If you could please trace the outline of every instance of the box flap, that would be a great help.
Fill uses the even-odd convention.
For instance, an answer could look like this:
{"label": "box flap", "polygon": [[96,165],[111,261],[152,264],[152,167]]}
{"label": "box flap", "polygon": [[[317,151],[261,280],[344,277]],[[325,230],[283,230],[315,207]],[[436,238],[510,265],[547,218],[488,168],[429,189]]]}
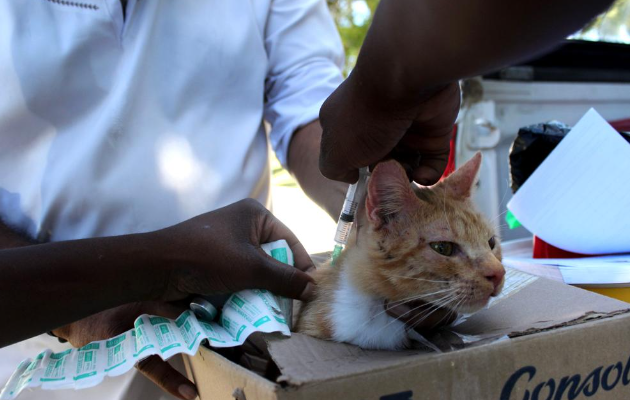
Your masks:
{"label": "box flap", "polygon": [[[630,308],[629,304],[570,286],[508,269],[509,278],[506,282],[505,295],[483,310],[471,316],[456,326],[440,332],[430,339],[440,348],[447,351],[478,346],[489,346],[509,338],[570,325],[578,325],[570,329],[580,329],[581,324],[593,318],[601,318],[617,314]],[[352,345],[324,341],[295,333],[289,338],[268,338],[270,354],[281,371],[279,381],[295,386],[377,370],[409,362],[429,361],[441,355],[426,348],[422,348],[397,352],[364,350]]]}
{"label": "box flap", "polygon": [[630,308],[630,304],[571,286],[545,279],[539,278],[522,290],[512,294],[496,304],[473,315],[465,322],[455,328],[456,332],[485,338],[495,335],[513,335],[519,332],[535,329],[543,329],[577,319],[592,312],[605,314]]}

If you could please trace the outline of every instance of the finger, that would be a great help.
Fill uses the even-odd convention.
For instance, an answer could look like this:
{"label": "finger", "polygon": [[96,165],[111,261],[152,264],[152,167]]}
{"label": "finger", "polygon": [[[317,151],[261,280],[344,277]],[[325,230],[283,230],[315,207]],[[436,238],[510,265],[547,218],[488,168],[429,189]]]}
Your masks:
{"label": "finger", "polygon": [[279,220],[266,210],[262,220],[262,224],[259,236],[261,243],[267,243],[282,239],[286,240],[293,253],[294,266],[301,271],[308,272],[313,271],[315,267],[308,253],[293,232]]}
{"label": "finger", "polygon": [[356,183],[359,178],[359,169],[345,169],[342,167],[338,167],[331,157],[327,151],[322,149],[319,161],[319,169],[323,176],[331,180],[343,182],[350,184]]}
{"label": "finger", "polygon": [[433,185],[441,178],[447,165],[449,156],[449,152],[448,152],[437,155],[427,156],[423,156],[420,161],[420,165],[415,170],[413,174],[413,179],[420,184],[426,186]]}
{"label": "finger", "polygon": [[413,179],[413,174],[415,170],[419,167],[421,158],[420,154],[416,149],[410,148],[403,146],[398,146],[387,156],[392,158],[399,162],[404,169],[411,182]]}
{"label": "finger", "polygon": [[399,147],[411,154],[415,152],[420,155],[418,162],[414,167],[412,176],[415,181],[425,186],[431,185],[437,182],[441,177],[448,163],[450,151],[450,143],[452,135],[452,131],[450,127],[437,129],[414,123],[407,134],[403,139]]}
{"label": "finger", "polygon": [[[329,109],[327,101],[320,112],[320,122],[322,125],[322,133],[320,147],[319,167],[322,174],[326,178],[351,184],[355,182],[359,179],[359,172],[357,168],[353,168],[351,165],[347,164],[348,160],[347,154],[342,154],[347,151],[339,151],[347,149],[346,145],[341,140],[343,137],[330,129],[326,129],[323,122],[327,119],[321,119],[321,114],[327,106]],[[339,116],[331,119],[338,120]]]}
{"label": "finger", "polygon": [[268,290],[277,295],[283,296],[304,301],[310,300],[314,297],[315,285],[313,278],[303,271],[280,262],[265,254],[261,254],[256,275],[256,287]]}
{"label": "finger", "polygon": [[180,399],[190,400],[197,397],[197,391],[194,384],[176,370],[167,362],[163,361],[160,357],[153,355],[139,362],[136,367],[139,371],[163,390]]}

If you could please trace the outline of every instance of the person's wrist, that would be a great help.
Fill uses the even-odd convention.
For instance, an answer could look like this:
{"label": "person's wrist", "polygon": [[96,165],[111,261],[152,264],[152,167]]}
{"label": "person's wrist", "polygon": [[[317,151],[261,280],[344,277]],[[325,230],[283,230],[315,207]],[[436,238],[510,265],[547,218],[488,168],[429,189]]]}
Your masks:
{"label": "person's wrist", "polygon": [[361,102],[368,111],[368,115],[376,117],[381,116],[386,119],[391,119],[393,114],[402,118],[413,118],[417,112],[419,106],[447,85],[440,85],[424,83],[416,76],[412,76],[403,68],[396,68],[390,65],[380,70],[360,59],[357,65],[348,78],[348,88],[353,101]]}
{"label": "person's wrist", "polygon": [[163,300],[168,296],[169,288],[171,285],[174,272],[174,264],[171,259],[173,251],[172,246],[167,237],[167,229],[138,234],[136,235],[138,240],[138,247],[141,253],[140,257],[143,261],[141,271],[141,275],[137,281],[147,289],[138,300],[142,301],[146,300],[150,301]]}

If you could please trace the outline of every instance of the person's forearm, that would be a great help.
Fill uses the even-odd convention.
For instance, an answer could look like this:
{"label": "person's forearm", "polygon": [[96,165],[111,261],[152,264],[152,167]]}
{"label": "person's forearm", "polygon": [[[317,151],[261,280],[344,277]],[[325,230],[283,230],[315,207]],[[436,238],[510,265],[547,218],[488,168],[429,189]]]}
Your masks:
{"label": "person's forearm", "polygon": [[295,132],[289,147],[288,167],[306,194],[316,203],[321,207],[335,220],[338,218],[343,204],[343,201],[348,185],[344,183],[330,180],[326,178],[321,174],[318,166],[322,129],[318,119]]}
{"label": "person's forearm", "polygon": [[168,276],[167,268],[158,267],[155,243],[150,247],[148,234],[120,236],[50,243],[0,250],[0,314],[6,327],[0,334],[0,347],[53,329],[97,312],[116,306],[134,301],[155,299],[164,291]]}
{"label": "person's forearm", "polygon": [[31,245],[37,243],[33,240],[30,240],[24,235],[19,234],[10,228],[0,220],[0,250],[6,249],[26,246]]}
{"label": "person's forearm", "polygon": [[588,21],[611,4],[611,0],[526,0],[515,1],[495,0],[382,0],[378,7],[351,78],[360,82],[365,94],[384,100],[415,103],[434,88],[459,79],[488,72],[548,50],[568,35],[576,31]]}

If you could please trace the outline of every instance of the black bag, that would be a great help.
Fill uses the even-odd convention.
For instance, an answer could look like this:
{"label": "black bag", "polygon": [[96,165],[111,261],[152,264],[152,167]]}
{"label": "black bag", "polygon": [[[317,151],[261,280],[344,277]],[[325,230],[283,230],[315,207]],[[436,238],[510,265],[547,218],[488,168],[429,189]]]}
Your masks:
{"label": "black bag", "polygon": [[509,153],[510,183],[513,193],[515,193],[534,171],[551,152],[571,129],[568,125],[555,121],[532,125],[519,129],[517,136],[513,143]]}
{"label": "black bag", "polygon": [[[517,136],[513,143],[509,154],[510,182],[511,188],[514,194],[518,190],[534,171],[569,132],[571,127],[563,123],[556,121],[532,125],[519,129]],[[619,133],[630,143],[630,134],[622,132]]]}

